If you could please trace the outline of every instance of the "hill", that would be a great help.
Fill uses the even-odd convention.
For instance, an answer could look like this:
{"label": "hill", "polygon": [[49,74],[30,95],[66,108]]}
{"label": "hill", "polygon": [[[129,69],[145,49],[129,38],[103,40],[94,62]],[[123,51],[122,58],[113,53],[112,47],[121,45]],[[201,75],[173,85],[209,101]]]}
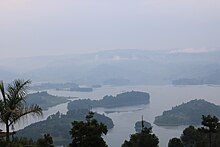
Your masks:
{"label": "hill", "polygon": [[150,96],[148,93],[135,91],[130,91],[132,92],[126,92],[119,94],[114,97],[115,96],[104,96],[103,99],[99,100],[82,99],[73,101],[69,103],[68,104],[68,110],[81,109],[81,108],[85,109],[89,109],[91,107],[108,107],[106,108],[113,107],[130,106],[136,105],[147,104],[150,102]]}
{"label": "hill", "polygon": [[[220,68],[219,51],[214,51],[199,53],[187,53],[163,51],[148,51],[133,49],[128,50],[111,50],[92,53],[71,55],[55,56],[34,57],[14,59],[10,59],[10,62],[0,64],[1,69],[5,69],[9,72],[14,73],[20,77],[26,79],[27,77],[35,81],[60,82],[66,82],[71,81],[82,85],[107,84],[112,85],[157,84],[171,84],[173,80],[184,79],[195,79],[202,80],[206,83],[213,84],[220,84],[219,75]],[[16,65],[24,65],[19,67]],[[17,76],[13,77],[17,79]]]}
{"label": "hill", "polygon": [[[61,114],[58,112],[55,114],[48,117],[47,120],[46,120],[32,124],[31,125],[26,127],[23,129],[18,131],[16,134],[19,136],[31,138],[35,140],[41,137],[42,137],[43,134],[48,133],[53,137],[54,143],[56,145],[66,145],[70,143],[71,141],[71,137],[69,133],[69,132],[71,129],[71,122],[76,121],[85,121],[85,117],[88,113],[90,111],[83,109],[79,109],[81,110],[76,110],[68,111],[66,115]],[[95,112],[94,117],[98,122],[100,122],[104,123],[107,127],[109,129],[113,128],[114,125],[112,120],[104,115],[103,115],[96,113]]]}
{"label": "hill", "polygon": [[220,106],[214,104],[201,99],[198,100],[196,99],[172,108],[171,110],[166,111],[165,110],[161,116],[159,116],[155,117],[154,125],[155,124],[159,126],[169,126],[188,125],[200,125],[201,123],[201,119],[202,115],[208,115],[208,114],[220,117]]}
{"label": "hill", "polygon": [[49,94],[45,91],[41,92],[40,92],[29,94],[26,96],[26,102],[28,105],[37,104],[43,109],[48,109],[50,107],[63,103],[70,101],[69,99],[70,99],[74,97],[62,97],[54,96]]}

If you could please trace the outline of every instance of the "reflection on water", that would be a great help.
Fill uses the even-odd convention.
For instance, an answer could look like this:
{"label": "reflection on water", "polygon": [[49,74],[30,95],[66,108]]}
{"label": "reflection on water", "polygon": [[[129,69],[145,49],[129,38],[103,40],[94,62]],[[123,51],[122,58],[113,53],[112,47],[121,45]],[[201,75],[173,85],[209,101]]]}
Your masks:
{"label": "reflection on water", "polygon": [[[160,86],[151,86],[148,85],[144,86],[124,86],[118,87],[104,86],[100,88],[96,89],[92,92],[78,92],[62,91],[50,90],[47,92],[54,95],[65,96],[69,96],[82,98],[99,99],[106,95],[115,95],[122,92],[136,90],[150,93],[150,104],[146,105],[135,106],[129,107],[123,107],[111,109],[96,108],[92,110],[106,115],[112,119],[115,125],[113,129],[109,130],[108,134],[104,137],[107,143],[110,147],[119,147],[123,143],[125,139],[129,139],[130,134],[135,133],[135,129],[134,128],[135,122],[141,120],[141,116],[143,115],[145,120],[149,122],[153,125],[153,131],[159,138],[161,147],[166,147],[169,140],[174,137],[180,137],[182,130],[187,126],[173,127],[160,127],[153,124],[154,118],[156,116],[161,115],[164,110],[168,110],[175,106],[194,99],[205,99],[216,104],[220,104],[220,98],[219,100],[220,91],[220,87],[206,86],[205,85],[199,86],[178,86],[178,87],[170,85]],[[51,108],[44,112],[44,118],[40,119],[41,120],[46,119],[50,115],[59,111],[62,113],[66,113],[67,109],[66,110],[67,103],[66,103]],[[33,122],[33,120],[28,123],[29,124]]]}

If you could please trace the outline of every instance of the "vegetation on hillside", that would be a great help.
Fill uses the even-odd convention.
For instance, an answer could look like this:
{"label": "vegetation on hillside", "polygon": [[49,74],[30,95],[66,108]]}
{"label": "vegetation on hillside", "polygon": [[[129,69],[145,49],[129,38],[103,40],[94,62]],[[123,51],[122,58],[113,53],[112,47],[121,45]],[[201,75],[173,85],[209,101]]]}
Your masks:
{"label": "vegetation on hillside", "polygon": [[138,132],[142,132],[140,131],[144,128],[151,128],[152,127],[150,123],[146,121],[142,120],[143,121],[137,121],[135,124],[135,131]]}
{"label": "vegetation on hillside", "polygon": [[150,102],[150,97],[148,93],[135,91],[130,91],[132,92],[126,92],[119,94],[114,97],[115,96],[104,96],[103,99],[99,100],[82,99],[73,101],[68,104],[68,110],[81,109],[88,109],[91,107],[108,107],[106,108],[113,107],[130,106],[136,105],[147,104]]}
{"label": "vegetation on hillside", "polygon": [[[71,142],[71,137],[69,133],[69,131],[71,128],[71,122],[76,121],[85,121],[85,117],[89,112],[88,110],[84,109],[80,109],[78,110],[74,110],[68,111],[66,115],[62,114],[58,112],[55,114],[48,117],[47,120],[46,120],[32,124],[24,129],[17,132],[17,134],[18,136],[29,137],[35,140],[37,140],[43,134],[49,133],[53,138],[54,140],[54,144],[57,145],[65,145]],[[114,125],[112,120],[104,115],[98,114],[99,113],[94,113],[94,119],[95,119],[99,122],[101,122],[106,125],[108,129],[114,128],[113,127]]]}
{"label": "vegetation on hillside", "polygon": [[172,108],[171,110],[166,111],[165,110],[161,116],[157,116],[155,119],[154,124],[161,126],[167,126],[186,125],[199,125],[201,122],[201,116],[204,115],[209,115],[207,114],[218,116],[216,117],[220,117],[220,106],[214,104],[201,99],[199,100],[195,99],[197,100],[192,100],[188,102]]}
{"label": "vegetation on hillside", "polygon": [[43,109],[48,109],[50,107],[63,103],[70,101],[69,99],[74,98],[72,97],[64,97],[54,96],[47,93],[47,91],[43,91],[43,92],[32,93],[27,95],[26,98],[26,100],[27,104],[31,105],[33,104],[37,104]]}

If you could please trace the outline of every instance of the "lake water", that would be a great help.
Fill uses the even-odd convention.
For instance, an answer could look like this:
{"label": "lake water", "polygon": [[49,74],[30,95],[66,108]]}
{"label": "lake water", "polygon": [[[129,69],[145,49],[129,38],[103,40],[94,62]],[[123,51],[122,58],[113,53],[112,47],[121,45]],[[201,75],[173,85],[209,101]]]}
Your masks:
{"label": "lake water", "polygon": [[[140,121],[143,114],[144,120],[150,122],[153,126],[153,133],[159,137],[160,147],[167,147],[168,142],[170,138],[176,137],[180,137],[183,129],[188,126],[170,127],[160,127],[153,124],[155,116],[161,115],[164,110],[168,110],[175,106],[189,101],[193,99],[204,99],[215,104],[220,105],[220,87],[203,85],[199,86],[174,86],[170,85],[160,86],[154,86],[144,85],[142,86],[124,86],[118,87],[104,86],[101,88],[96,89],[92,92],[78,92],[62,91],[50,90],[47,92],[54,95],[63,96],[72,96],[81,98],[100,99],[106,95],[115,95],[122,92],[136,90],[134,91],[139,91],[148,92],[150,95],[150,104],[146,105],[135,106],[129,107],[123,107],[111,109],[97,108],[92,110],[101,113],[103,113],[112,119],[115,125],[113,129],[109,130],[108,134],[104,137],[109,147],[120,147],[124,140],[129,138],[130,134],[135,133],[134,125],[136,121]],[[41,120],[46,118],[49,115],[57,112],[66,113],[66,108],[67,104],[66,103],[51,108],[44,112],[44,118],[41,118]],[[106,113],[106,111],[110,111],[114,113]],[[33,123],[30,120],[29,123]]]}

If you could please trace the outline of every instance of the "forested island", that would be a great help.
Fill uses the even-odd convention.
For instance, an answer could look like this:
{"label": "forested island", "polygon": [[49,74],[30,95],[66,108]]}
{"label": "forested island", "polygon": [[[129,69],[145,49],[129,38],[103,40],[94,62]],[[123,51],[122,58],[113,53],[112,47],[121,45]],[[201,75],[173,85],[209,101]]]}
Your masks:
{"label": "forested island", "polygon": [[193,79],[184,78],[180,78],[182,79],[173,80],[172,83],[174,85],[201,85],[205,84],[203,80],[192,78]]}
{"label": "forested island", "polygon": [[[54,143],[56,145],[66,145],[71,142],[71,137],[69,133],[69,132],[71,128],[71,123],[74,121],[85,121],[85,117],[89,112],[88,110],[84,109],[80,109],[78,110],[74,110],[68,111],[66,115],[62,114],[58,112],[48,117],[46,120],[32,124],[17,132],[17,136],[19,136],[31,138],[35,140],[41,137],[43,136],[41,135],[48,133],[53,137]],[[108,129],[109,129],[113,128],[114,125],[112,120],[104,115],[98,114],[99,113],[94,113],[94,119],[95,119],[99,122],[101,122],[106,125]]]}
{"label": "forested island", "polygon": [[[79,85],[75,83],[68,82],[66,83],[43,83],[36,85],[32,86],[31,88],[34,90],[43,90],[47,89],[45,90],[49,89],[64,90],[70,91],[85,92],[92,92],[93,90],[93,87],[82,87]],[[97,85],[100,87],[101,87],[101,85]],[[98,88],[99,87],[94,87],[94,88]]]}
{"label": "forested island", "polygon": [[28,105],[37,104],[43,109],[48,109],[50,107],[63,103],[70,101],[69,99],[75,98],[73,97],[60,97],[51,95],[46,92],[48,91],[42,91],[44,92],[40,92],[29,94],[27,95],[25,100]]}
{"label": "forested island", "polygon": [[[137,121],[135,124],[135,131],[138,132],[142,132],[140,131],[145,128],[149,128],[148,129],[152,127],[150,123],[148,122],[143,120],[143,122],[141,121]],[[143,129],[142,127],[142,122],[143,123]]]}
{"label": "forested island", "polygon": [[150,101],[150,97],[149,93],[134,91],[130,91],[132,92],[126,92],[119,94],[114,97],[115,96],[104,96],[103,99],[99,100],[82,99],[73,101],[68,104],[68,110],[81,109],[88,109],[91,107],[104,107],[109,108],[114,107],[131,106],[135,105],[148,104]]}
{"label": "forested island", "polygon": [[159,126],[169,126],[188,125],[200,125],[201,123],[201,116],[204,115],[213,115],[219,117],[220,117],[220,106],[214,104],[206,101],[202,99],[196,100],[198,99],[196,99],[172,108],[171,110],[166,111],[165,110],[161,116],[159,116],[155,117],[154,125],[155,124]]}

